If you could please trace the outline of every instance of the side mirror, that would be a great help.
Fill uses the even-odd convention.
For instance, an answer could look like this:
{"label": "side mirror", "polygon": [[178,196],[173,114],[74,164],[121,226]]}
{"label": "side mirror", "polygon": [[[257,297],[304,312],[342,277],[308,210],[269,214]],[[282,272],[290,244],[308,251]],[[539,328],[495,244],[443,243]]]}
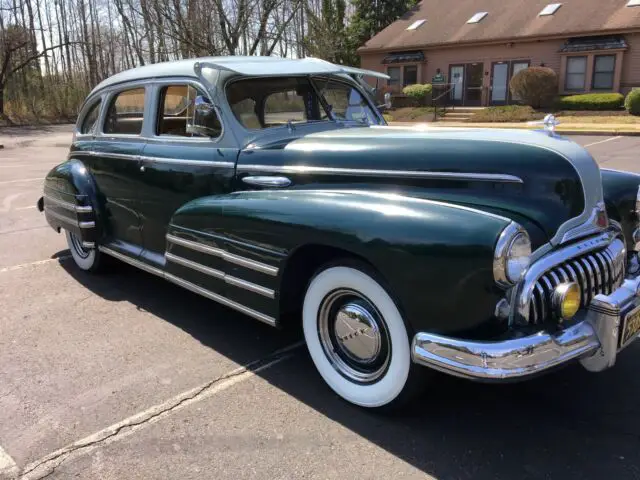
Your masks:
{"label": "side mirror", "polygon": [[386,110],[388,110],[392,108],[392,98],[391,93],[388,92],[384,94],[384,102],[382,105],[378,105],[377,109],[382,112]]}
{"label": "side mirror", "polygon": [[203,96],[197,96],[194,101],[193,115],[191,119],[187,119],[186,133],[197,134],[212,137],[216,137],[220,135],[221,131],[221,127],[216,110],[214,106],[209,99]]}

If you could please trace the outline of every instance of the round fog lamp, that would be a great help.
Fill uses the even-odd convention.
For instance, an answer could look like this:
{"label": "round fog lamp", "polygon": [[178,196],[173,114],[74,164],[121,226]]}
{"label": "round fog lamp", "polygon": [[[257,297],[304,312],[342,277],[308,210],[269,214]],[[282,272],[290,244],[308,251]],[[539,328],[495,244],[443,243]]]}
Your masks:
{"label": "round fog lamp", "polygon": [[561,321],[570,319],[576,315],[580,307],[581,299],[581,293],[578,284],[573,282],[559,284],[553,292],[552,301],[554,311]]}

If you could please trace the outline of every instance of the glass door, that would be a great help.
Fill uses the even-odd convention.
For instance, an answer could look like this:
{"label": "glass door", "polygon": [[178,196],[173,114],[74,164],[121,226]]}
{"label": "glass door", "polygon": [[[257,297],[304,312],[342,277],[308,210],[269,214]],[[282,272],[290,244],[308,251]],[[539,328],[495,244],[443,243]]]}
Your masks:
{"label": "glass door", "polygon": [[505,62],[500,62],[492,64],[491,93],[491,105],[503,105],[507,103],[508,95],[509,63]]}
{"label": "glass door", "polygon": [[451,99],[454,103],[459,105],[463,103],[464,85],[464,77],[465,69],[464,65],[454,65],[450,67],[450,71],[449,78],[453,88],[451,92]]}
{"label": "glass door", "polygon": [[466,64],[465,87],[465,92],[464,105],[473,106],[480,106],[482,102],[483,78],[483,73],[484,67],[483,63]]}

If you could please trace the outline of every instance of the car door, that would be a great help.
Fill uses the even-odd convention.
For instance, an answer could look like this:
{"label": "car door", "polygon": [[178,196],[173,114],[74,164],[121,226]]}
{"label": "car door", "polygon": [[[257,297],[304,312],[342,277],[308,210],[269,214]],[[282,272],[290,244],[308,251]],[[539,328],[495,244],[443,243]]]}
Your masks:
{"label": "car door", "polygon": [[138,193],[144,249],[142,260],[157,266],[163,264],[168,226],[175,211],[188,202],[206,196],[231,192],[234,176],[235,164],[239,150],[232,135],[225,135],[222,120],[217,112],[216,134],[206,135],[188,132],[187,124],[193,115],[194,100],[198,96],[205,96],[206,90],[198,83],[192,80],[170,80],[156,83],[153,88],[151,105],[153,122],[141,159],[142,183]]}
{"label": "car door", "polygon": [[139,255],[142,250],[142,237],[137,194],[140,179],[139,158],[144,146],[143,128],[146,92],[145,86],[120,87],[107,96],[106,110],[101,128],[95,138],[93,151],[85,159],[85,163],[92,174],[103,202],[105,213],[103,228],[105,237],[104,242],[113,248],[134,257]]}

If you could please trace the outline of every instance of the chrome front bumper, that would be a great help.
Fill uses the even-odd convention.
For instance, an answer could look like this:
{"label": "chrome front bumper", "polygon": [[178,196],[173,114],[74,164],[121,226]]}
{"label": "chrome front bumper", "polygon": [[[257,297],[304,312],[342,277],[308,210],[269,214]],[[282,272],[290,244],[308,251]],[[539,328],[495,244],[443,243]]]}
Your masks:
{"label": "chrome front bumper", "polygon": [[486,381],[516,379],[528,377],[578,359],[587,370],[597,372],[614,366],[618,351],[627,345],[618,346],[619,331],[622,317],[640,304],[640,277],[625,280],[621,287],[609,295],[597,295],[592,302],[583,321],[555,335],[544,332],[525,337],[495,342],[468,341],[426,333],[416,333],[412,343],[412,358],[414,362],[460,377]]}

